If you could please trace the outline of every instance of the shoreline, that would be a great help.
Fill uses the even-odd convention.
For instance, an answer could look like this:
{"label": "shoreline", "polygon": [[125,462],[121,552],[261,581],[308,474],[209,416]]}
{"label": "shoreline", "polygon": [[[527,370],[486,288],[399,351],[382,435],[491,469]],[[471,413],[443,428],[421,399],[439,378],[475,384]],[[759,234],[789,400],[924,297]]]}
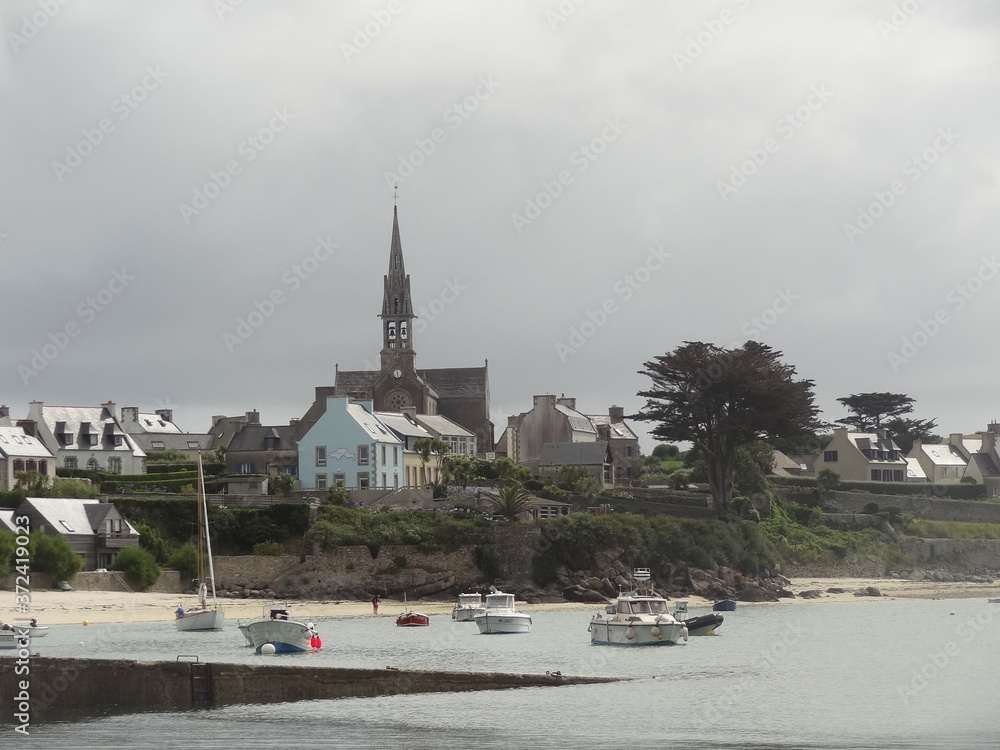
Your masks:
{"label": "shoreline", "polygon": [[[15,619],[35,617],[40,625],[155,622],[172,621],[178,605],[188,608],[197,603],[196,595],[109,591],[75,591],[37,590],[32,592],[29,610],[26,614],[14,613],[14,591],[0,591],[0,621],[9,622]],[[739,606],[796,605],[818,602],[952,599],[1000,597],[1000,581],[988,583],[913,581],[898,579],[860,578],[795,577],[788,587],[797,597],[762,603],[739,602]],[[450,615],[454,602],[450,600],[420,601],[381,600],[378,615],[373,615],[370,602],[301,600],[289,599],[287,603],[296,617],[320,618],[331,617],[395,617],[404,611],[415,610],[431,615]],[[218,602],[230,622],[262,616],[269,599],[236,599],[222,598]],[[601,604],[572,602],[531,604],[519,602],[518,608],[527,612],[570,610],[587,611],[601,608]],[[713,601],[696,596],[671,598],[672,602],[685,599],[692,610],[711,606]],[[878,589],[883,596],[855,596],[855,592],[871,586]],[[814,599],[799,598],[801,592],[819,589],[822,595]],[[828,589],[843,589],[843,593],[828,593]]]}

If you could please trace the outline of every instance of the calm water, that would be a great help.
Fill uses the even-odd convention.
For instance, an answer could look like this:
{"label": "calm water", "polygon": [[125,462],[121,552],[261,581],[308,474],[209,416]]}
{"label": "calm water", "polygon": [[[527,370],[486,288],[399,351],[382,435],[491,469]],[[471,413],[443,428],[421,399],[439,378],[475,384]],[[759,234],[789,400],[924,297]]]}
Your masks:
{"label": "calm water", "polygon": [[28,741],[1,725],[2,747],[76,748],[317,748],[321,747],[380,748],[586,748],[625,744],[684,748],[1000,748],[1000,657],[998,653],[1000,606],[981,599],[902,602],[870,601],[741,607],[727,617],[718,637],[695,638],[678,647],[631,648],[589,645],[588,612],[535,613],[532,634],[482,637],[473,623],[452,623],[449,616],[434,616],[430,628],[397,629],[392,616],[316,619],[325,647],[319,654],[258,656],[245,646],[234,621],[221,633],[181,634],[170,624],[61,626],[33,644],[44,655],[118,656],[145,659],[173,659],[179,654],[197,654],[204,660],[251,662],[275,660],[283,664],[416,668],[634,676],[635,681],[601,685],[240,706],[200,711],[109,716],[34,724]]}

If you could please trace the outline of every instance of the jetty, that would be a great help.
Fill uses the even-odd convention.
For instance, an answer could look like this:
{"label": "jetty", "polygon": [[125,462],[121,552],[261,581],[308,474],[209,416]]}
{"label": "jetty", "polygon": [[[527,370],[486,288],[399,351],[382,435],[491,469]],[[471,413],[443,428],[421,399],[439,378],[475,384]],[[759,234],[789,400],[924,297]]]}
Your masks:
{"label": "jetty", "polygon": [[[608,683],[629,679],[620,677],[570,676],[553,671],[542,674],[523,673],[467,672],[395,669],[391,665],[380,669],[320,667],[296,665],[206,662],[193,655],[180,655],[173,661],[143,661],[123,659],[31,657],[28,693],[33,718],[83,711],[130,712],[173,710],[241,704],[264,704],[305,700],[371,697],[423,693],[449,692]],[[0,695],[17,695],[24,676],[16,673],[16,660],[0,657]]]}

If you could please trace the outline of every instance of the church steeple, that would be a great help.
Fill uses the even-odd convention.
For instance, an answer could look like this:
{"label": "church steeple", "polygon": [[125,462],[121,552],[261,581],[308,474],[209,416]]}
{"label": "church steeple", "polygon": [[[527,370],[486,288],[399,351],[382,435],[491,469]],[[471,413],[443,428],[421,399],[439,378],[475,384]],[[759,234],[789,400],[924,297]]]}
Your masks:
{"label": "church steeple", "polygon": [[384,294],[382,312],[379,316],[382,320],[383,344],[381,352],[381,367],[383,372],[398,366],[412,371],[414,356],[412,334],[412,322],[414,318],[410,288],[410,278],[405,272],[398,222],[398,207],[394,205],[393,221],[388,272],[384,277]]}

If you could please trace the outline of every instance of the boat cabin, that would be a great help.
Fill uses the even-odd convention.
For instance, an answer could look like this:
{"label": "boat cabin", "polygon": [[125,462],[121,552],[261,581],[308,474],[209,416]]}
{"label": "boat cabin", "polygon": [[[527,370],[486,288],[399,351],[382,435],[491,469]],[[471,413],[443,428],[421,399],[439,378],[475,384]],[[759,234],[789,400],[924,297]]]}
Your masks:
{"label": "boat cabin", "polygon": [[609,605],[609,614],[613,606],[613,612],[619,614],[659,614],[668,612],[666,600],[654,598],[631,599],[620,598],[615,605]]}
{"label": "boat cabin", "polygon": [[471,594],[466,594],[459,594],[458,601],[458,606],[463,608],[468,607],[480,607],[482,604],[482,599],[480,595],[475,593]]}
{"label": "boat cabin", "polygon": [[486,596],[485,609],[514,609],[514,594],[507,594],[499,593],[497,594],[490,594]]}

